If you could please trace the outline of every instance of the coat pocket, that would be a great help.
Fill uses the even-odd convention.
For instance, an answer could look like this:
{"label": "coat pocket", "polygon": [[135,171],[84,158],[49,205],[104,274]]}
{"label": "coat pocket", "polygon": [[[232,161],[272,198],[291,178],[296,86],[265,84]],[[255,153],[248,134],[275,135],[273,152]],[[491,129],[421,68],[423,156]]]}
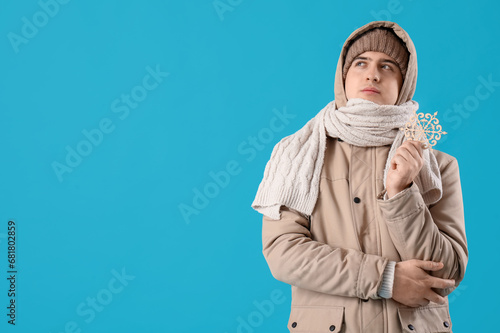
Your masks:
{"label": "coat pocket", "polygon": [[450,318],[448,305],[437,306],[414,308],[398,308],[398,315],[402,326],[403,332],[420,333],[430,333],[451,332],[452,326],[451,320]]}
{"label": "coat pocket", "polygon": [[331,307],[325,306],[292,306],[288,324],[289,331],[295,333],[303,332],[312,333],[336,333],[343,332],[342,327],[344,316],[344,306],[335,306]]}

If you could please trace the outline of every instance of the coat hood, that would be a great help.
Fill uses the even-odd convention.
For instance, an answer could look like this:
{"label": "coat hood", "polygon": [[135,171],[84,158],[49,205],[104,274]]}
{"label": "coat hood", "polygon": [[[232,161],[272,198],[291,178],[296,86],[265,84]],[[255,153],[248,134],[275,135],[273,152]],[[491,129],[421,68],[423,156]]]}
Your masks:
{"label": "coat hood", "polygon": [[335,94],[335,99],[336,109],[345,106],[347,102],[347,98],[345,93],[343,76],[342,73],[344,61],[350,43],[357,37],[365,32],[375,28],[383,27],[392,29],[395,34],[403,41],[409,53],[408,68],[397,100],[396,105],[402,104],[412,99],[415,91],[417,78],[417,56],[415,47],[408,33],[397,24],[389,21],[373,21],[357,29],[348,37],[343,46],[337,65],[334,88]]}

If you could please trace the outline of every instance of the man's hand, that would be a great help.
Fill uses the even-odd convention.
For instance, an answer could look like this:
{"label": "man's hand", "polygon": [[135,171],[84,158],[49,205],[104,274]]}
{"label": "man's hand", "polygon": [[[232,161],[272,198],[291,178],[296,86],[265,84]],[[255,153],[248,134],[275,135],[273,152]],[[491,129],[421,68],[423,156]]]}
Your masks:
{"label": "man's hand", "polygon": [[396,151],[390,163],[390,167],[387,174],[386,185],[388,199],[405,189],[411,184],[422,168],[424,161],[422,155],[423,155],[421,142],[412,140],[409,140],[404,142]]}
{"label": "man's hand", "polygon": [[444,267],[443,263],[439,263],[430,261],[425,261],[413,259],[396,263],[394,277],[393,294],[392,298],[396,301],[410,307],[426,306],[431,301],[440,304],[445,304],[445,298],[441,296],[430,288],[442,289],[455,286],[455,280],[442,279],[430,275],[425,271],[437,271]]}

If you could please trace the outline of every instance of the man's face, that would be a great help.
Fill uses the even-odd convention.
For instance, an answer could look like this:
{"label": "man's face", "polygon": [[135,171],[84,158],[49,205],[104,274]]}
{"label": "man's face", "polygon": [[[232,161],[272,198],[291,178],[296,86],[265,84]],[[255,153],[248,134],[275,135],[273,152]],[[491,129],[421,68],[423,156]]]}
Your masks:
{"label": "man's face", "polygon": [[403,80],[401,72],[396,62],[392,57],[380,52],[366,51],[355,58],[347,73],[345,81],[345,91],[348,100],[352,98],[362,98],[371,101],[380,105],[395,105]]}

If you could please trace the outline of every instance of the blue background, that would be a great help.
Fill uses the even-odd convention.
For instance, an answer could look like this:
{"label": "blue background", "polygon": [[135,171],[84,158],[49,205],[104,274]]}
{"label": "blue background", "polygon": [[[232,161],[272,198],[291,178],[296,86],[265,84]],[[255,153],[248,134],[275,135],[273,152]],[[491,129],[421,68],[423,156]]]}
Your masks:
{"label": "blue background", "polygon": [[[426,113],[436,111],[448,135],[435,147],[458,158],[461,173],[470,256],[465,280],[450,298],[454,332],[491,330],[492,321],[500,312],[497,298],[499,214],[497,129],[499,118],[500,89],[498,4],[487,0],[469,1],[283,1],[70,1],[55,8],[53,1],[4,1],[0,14],[0,142],[2,155],[0,185],[0,331],[5,332],[222,332],[285,332],[291,298],[288,285],[274,280],[261,253],[261,215],[250,208],[272,148],[283,137],[297,131],[332,99],[335,69],[342,44],[354,29],[373,20],[390,20],[398,23],[411,35],[418,52],[419,76],[415,99]],[[7,324],[7,223],[10,218],[17,222],[16,327]],[[58,177],[53,163],[66,164],[68,149],[78,149],[87,154]],[[208,186],[210,194],[187,219],[180,208],[193,205],[197,192]],[[108,133],[94,136],[95,145],[88,146],[83,131],[93,131],[108,120]],[[266,130],[277,113],[292,115],[276,132]],[[213,176],[228,168],[233,172],[213,188]],[[133,108],[120,98],[133,92],[140,101]],[[260,137],[257,148],[251,148],[251,137]],[[148,72],[161,71],[156,81]],[[482,79],[497,83],[486,88]],[[102,305],[91,308],[93,297]],[[125,280],[117,280],[115,274],[126,274]],[[25,26],[35,22],[37,31]]]}

